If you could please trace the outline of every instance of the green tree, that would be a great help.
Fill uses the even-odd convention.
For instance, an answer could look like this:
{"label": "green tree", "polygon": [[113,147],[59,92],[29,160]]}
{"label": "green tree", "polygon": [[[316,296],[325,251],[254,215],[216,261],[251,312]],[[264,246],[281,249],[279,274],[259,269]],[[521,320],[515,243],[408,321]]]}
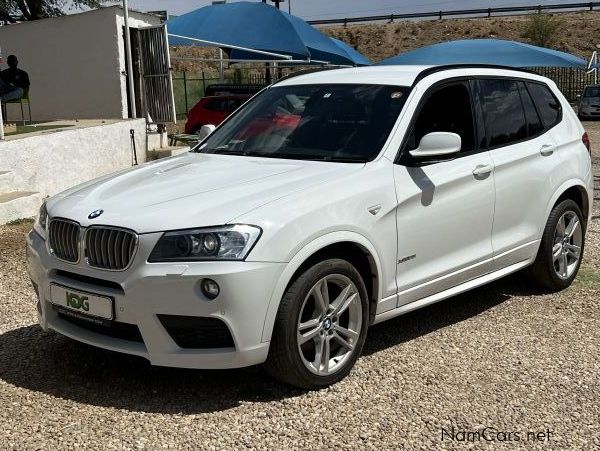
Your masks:
{"label": "green tree", "polygon": [[107,0],[0,0],[0,20],[6,22],[14,22],[18,20],[24,20],[28,21],[41,19],[49,17],[64,15],[65,9],[82,8],[98,8]]}
{"label": "green tree", "polygon": [[535,45],[543,47],[547,47],[553,44],[556,39],[559,30],[562,25],[562,21],[556,16],[548,14],[534,14],[529,16],[524,29],[523,36]]}

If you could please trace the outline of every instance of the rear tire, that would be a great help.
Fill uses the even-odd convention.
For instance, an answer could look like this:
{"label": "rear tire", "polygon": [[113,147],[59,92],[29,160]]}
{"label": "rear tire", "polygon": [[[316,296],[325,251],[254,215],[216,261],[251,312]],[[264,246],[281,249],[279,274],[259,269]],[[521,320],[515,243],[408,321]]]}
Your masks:
{"label": "rear tire", "polygon": [[365,341],[369,318],[369,305],[367,291],[360,273],[348,261],[333,258],[320,262],[309,268],[290,284],[282,299],[275,324],[265,369],[275,378],[290,385],[305,389],[318,389],[335,383],[347,376],[360,354]]}
{"label": "rear tire", "polygon": [[585,236],[583,215],[579,207],[573,200],[567,199],[555,206],[551,212],[545,227],[536,259],[531,269],[531,273],[534,279],[542,288],[552,291],[560,291],[570,286],[577,274],[583,257]]}

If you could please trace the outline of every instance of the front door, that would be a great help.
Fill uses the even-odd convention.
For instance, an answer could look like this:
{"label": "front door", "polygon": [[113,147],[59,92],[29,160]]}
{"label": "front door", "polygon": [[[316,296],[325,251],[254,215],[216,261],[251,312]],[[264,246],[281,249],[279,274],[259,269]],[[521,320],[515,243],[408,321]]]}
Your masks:
{"label": "front door", "polygon": [[[469,81],[457,81],[434,87],[424,97],[404,142],[400,161],[393,167],[398,204],[397,209],[398,259],[397,267],[398,307],[453,287],[491,271],[493,254],[491,242],[495,196],[492,161],[488,152],[479,150],[479,142]],[[462,144],[460,153],[444,161],[415,161],[407,152],[417,147],[421,138],[426,134],[435,131],[455,132],[461,136]]]}

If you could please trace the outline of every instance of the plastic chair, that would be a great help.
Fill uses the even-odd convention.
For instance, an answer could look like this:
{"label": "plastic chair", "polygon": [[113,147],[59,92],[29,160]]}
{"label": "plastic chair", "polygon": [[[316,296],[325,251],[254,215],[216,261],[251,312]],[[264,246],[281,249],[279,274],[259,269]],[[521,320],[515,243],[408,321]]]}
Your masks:
{"label": "plastic chair", "polygon": [[29,88],[25,89],[23,95],[20,99],[16,99],[3,102],[3,115],[5,121],[7,116],[7,111],[6,104],[14,104],[19,103],[21,111],[21,121],[23,126],[26,125],[25,117],[24,112],[24,103],[26,103],[28,108],[29,124],[32,124],[31,107],[30,105]]}

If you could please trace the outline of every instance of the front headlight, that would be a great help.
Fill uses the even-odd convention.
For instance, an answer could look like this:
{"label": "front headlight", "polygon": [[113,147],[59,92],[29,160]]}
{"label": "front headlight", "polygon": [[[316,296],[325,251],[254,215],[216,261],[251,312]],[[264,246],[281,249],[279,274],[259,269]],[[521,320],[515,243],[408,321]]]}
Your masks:
{"label": "front headlight", "polygon": [[216,227],[183,230],[164,233],[154,248],[148,260],[150,262],[228,260],[244,260],[260,236],[262,230],[258,227],[249,225],[232,225]]}
{"label": "front headlight", "polygon": [[46,237],[47,226],[48,218],[46,203],[44,202],[41,206],[39,210],[38,216],[37,216],[33,226],[37,233],[45,239]]}

